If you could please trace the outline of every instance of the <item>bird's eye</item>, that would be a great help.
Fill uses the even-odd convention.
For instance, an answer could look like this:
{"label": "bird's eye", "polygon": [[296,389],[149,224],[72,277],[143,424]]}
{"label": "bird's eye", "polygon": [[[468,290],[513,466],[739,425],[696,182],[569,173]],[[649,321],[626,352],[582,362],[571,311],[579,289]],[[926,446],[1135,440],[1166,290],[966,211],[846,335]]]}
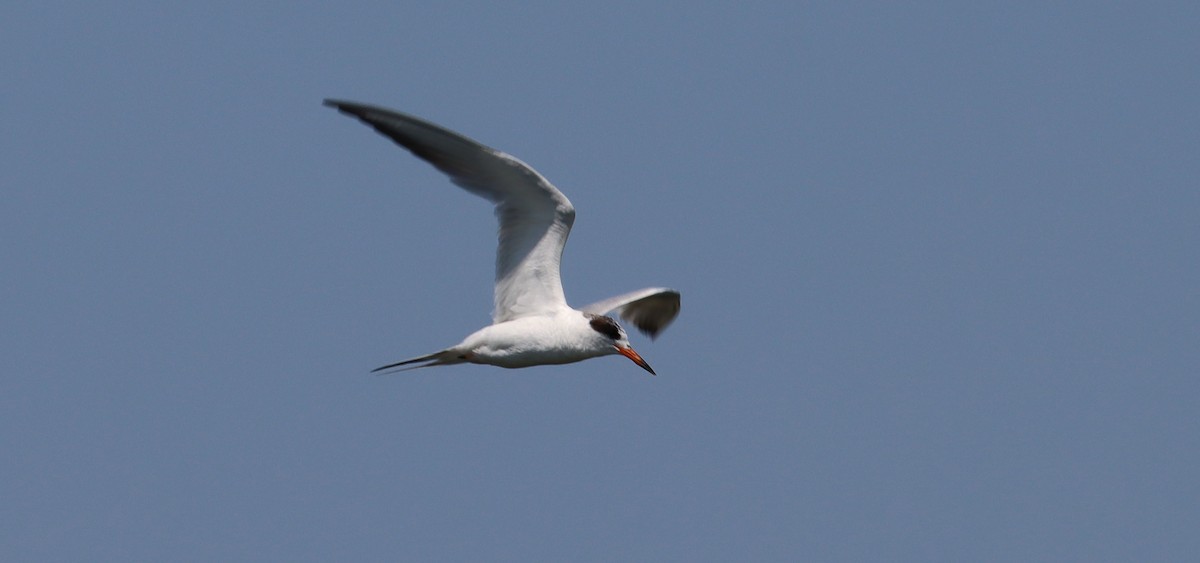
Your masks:
{"label": "bird's eye", "polygon": [[612,318],[598,315],[590,316],[589,324],[592,328],[599,333],[615,341],[622,339],[623,335],[619,326]]}

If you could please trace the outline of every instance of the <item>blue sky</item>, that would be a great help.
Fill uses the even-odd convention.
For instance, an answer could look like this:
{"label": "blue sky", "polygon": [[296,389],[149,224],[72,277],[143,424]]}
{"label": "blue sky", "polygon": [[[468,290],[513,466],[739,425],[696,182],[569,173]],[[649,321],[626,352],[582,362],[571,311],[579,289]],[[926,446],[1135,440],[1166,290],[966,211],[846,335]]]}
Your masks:
{"label": "blue sky", "polygon": [[[528,3],[150,4],[6,2],[0,9],[0,256],[4,378],[0,378],[0,558],[7,560],[480,560],[675,561],[1190,560],[1200,549],[1199,319],[1200,12],[1193,3]],[[467,365],[375,377],[370,368],[449,345],[489,321],[495,226],[489,207],[365,127],[320,105],[326,96],[379,104],[424,117],[520,157],[554,181],[579,209],[563,268],[568,300],[577,305],[644,286],[667,285],[683,291],[683,313],[657,341],[633,337],[658,378],[619,357],[517,371]]]}

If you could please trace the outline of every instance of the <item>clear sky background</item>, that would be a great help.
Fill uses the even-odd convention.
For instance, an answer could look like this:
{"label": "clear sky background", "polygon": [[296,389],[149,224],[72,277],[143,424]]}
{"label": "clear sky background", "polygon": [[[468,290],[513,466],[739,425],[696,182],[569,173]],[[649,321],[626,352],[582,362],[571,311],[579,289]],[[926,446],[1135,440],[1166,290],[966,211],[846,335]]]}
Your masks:
{"label": "clear sky background", "polygon": [[[1192,560],[1200,550],[1200,9],[1195,2],[662,3],[648,2],[109,3],[5,2],[0,9],[0,496],[1,560],[1000,561]],[[579,208],[563,267],[568,300],[577,305],[644,286],[671,285],[684,293],[681,316],[657,341],[632,337],[658,378],[619,357],[515,371],[468,365],[376,377],[374,366],[443,348],[490,321],[495,226],[489,205],[357,122],[320,105],[327,96],[380,104],[427,118],[518,156],[552,179]]]}

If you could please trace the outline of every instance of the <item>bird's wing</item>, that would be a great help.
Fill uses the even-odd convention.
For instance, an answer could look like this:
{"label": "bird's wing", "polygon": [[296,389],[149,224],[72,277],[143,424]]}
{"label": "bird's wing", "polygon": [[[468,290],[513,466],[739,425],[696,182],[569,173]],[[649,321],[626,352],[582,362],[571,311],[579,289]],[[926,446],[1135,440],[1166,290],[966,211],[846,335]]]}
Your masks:
{"label": "bird's wing", "polygon": [[583,312],[603,315],[615,310],[623,320],[630,322],[653,339],[673,321],[680,309],[680,292],[665,288],[646,288],[604,300],[581,308]]}
{"label": "bird's wing", "polygon": [[344,101],[326,100],[324,104],[356,117],[448,175],[455,184],[496,204],[495,212],[500,224],[496,266],[494,322],[498,323],[530,315],[555,311],[566,306],[560,275],[561,255],[575,217],[574,207],[563,194],[535,170],[514,157],[426,121],[391,110]]}

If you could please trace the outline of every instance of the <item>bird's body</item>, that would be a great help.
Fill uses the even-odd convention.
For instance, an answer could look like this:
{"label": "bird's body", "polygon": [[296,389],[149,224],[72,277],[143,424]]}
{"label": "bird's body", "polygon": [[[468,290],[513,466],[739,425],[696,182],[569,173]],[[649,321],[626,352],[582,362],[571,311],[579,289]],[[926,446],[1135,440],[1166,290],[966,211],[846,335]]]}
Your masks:
{"label": "bird's body", "polygon": [[389,110],[348,102],[326,100],[326,104],[360,119],[448,175],[455,184],[495,203],[500,226],[496,268],[494,323],[471,334],[459,344],[428,355],[386,365],[374,371],[404,367],[414,368],[470,362],[511,368],[570,363],[605,355],[622,354],[653,374],[653,369],[631,348],[624,330],[604,313],[614,311],[653,337],[671,322],[679,310],[679,292],[664,288],[648,288],[605,300],[576,310],[567,305],[558,273],[562,252],[575,218],[575,208],[562,193],[528,165],[504,153],[420,119]]}
{"label": "bird's body", "polygon": [[591,327],[586,316],[579,311],[565,309],[556,313],[530,316],[487,326],[466,337],[461,343],[428,357],[439,365],[468,362],[510,368],[519,368],[543,365],[572,363],[610,353],[612,345]]}

